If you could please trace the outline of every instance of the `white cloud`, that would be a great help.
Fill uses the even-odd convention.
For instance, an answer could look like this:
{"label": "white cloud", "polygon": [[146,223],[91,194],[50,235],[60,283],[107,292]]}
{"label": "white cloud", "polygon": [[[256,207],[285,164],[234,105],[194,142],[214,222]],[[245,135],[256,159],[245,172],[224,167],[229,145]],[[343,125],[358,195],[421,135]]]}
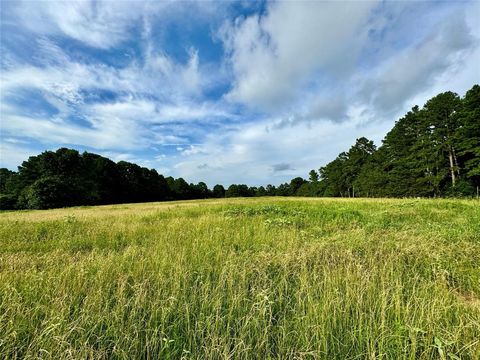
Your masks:
{"label": "white cloud", "polygon": [[14,6],[10,15],[16,17],[27,28],[34,32],[46,34],[61,34],[82,42],[90,46],[100,48],[110,48],[127,39],[132,28],[133,22],[141,18],[145,12],[159,11],[160,6],[165,7],[170,4],[166,2],[145,3],[126,1],[96,1],[71,0],[67,1],[20,1]]}
{"label": "white cloud", "polygon": [[[127,67],[119,69],[101,64],[85,64],[73,60],[53,43],[42,40],[43,48],[54,49],[51,53],[40,52],[46,66],[14,64],[0,73],[0,88],[2,103],[2,130],[11,135],[21,134],[41,142],[52,142],[62,144],[84,145],[99,149],[125,147],[129,149],[147,147],[153,143],[171,142],[185,143],[184,137],[162,132],[169,129],[153,130],[149,126],[156,123],[166,123],[174,121],[210,121],[223,118],[235,118],[225,105],[198,100],[199,88],[203,76],[198,67],[199,60],[197,51],[190,50],[190,60],[185,64],[178,63],[161,53],[150,49],[142,65],[133,60]],[[10,100],[22,89],[36,89],[59,113],[52,117],[19,115],[20,106]],[[97,91],[109,91],[121,95],[117,98],[108,102],[89,102],[85,97],[91,96]],[[80,115],[90,126],[81,126],[70,121],[69,115]]]}
{"label": "white cloud", "polygon": [[17,1],[2,2],[2,9],[6,14],[5,19],[10,23],[18,23],[24,28],[36,34],[61,36],[73,39],[92,47],[102,49],[111,49],[132,38],[136,31],[138,23],[143,23],[143,36],[148,37],[152,30],[152,23],[186,22],[183,25],[187,27],[200,20],[221,18],[225,13],[229,5],[227,2],[184,1],[180,2],[171,0],[154,1],[124,0],[62,0],[58,1],[52,0],[43,1],[15,0]]}
{"label": "white cloud", "polygon": [[271,3],[266,16],[253,15],[245,19],[237,18],[235,23],[225,25],[220,35],[228,52],[235,76],[234,87],[227,97],[233,101],[238,101],[254,106],[259,106],[270,110],[290,103],[303,93],[302,87],[313,81],[320,82],[331,76],[342,75],[351,71],[368,34],[366,25],[370,12],[376,5],[377,1],[352,2],[347,4],[339,2],[297,2],[288,1]]}
{"label": "white cloud", "polygon": [[[358,82],[363,84],[357,98],[364,101],[371,106],[373,112],[387,113],[391,115],[404,107],[404,103],[418,94],[433,86],[438,82],[438,78],[448,73],[454,78],[455,76],[452,72],[453,68],[463,68],[467,63],[479,60],[474,49],[478,40],[473,37],[470,30],[465,21],[464,14],[457,13],[452,15],[447,23],[418,44],[402,51],[382,64],[367,78],[359,76]],[[471,79],[468,86],[471,86],[476,79]]]}
{"label": "white cloud", "polygon": [[[211,186],[219,182],[226,184],[235,183],[246,183],[250,185],[265,185],[269,183],[277,184],[287,181],[296,176],[307,177],[308,171],[313,168],[317,169],[333,159],[338,155],[339,149],[346,150],[354,143],[355,139],[367,134],[378,143],[391,124],[387,123],[363,125],[361,118],[355,122],[345,122],[340,124],[332,122],[301,123],[294,127],[271,130],[274,126],[276,119],[269,119],[243,126],[235,131],[218,133],[210,135],[201,146],[201,151],[196,151],[177,157],[171,157],[165,161],[171,164],[175,176],[180,176],[195,182],[204,181]],[[199,167],[200,163],[208,165]]]}
{"label": "white cloud", "polygon": [[[279,115],[274,127],[292,126],[301,122],[324,121],[351,121],[360,108],[370,114],[364,121],[383,120],[387,117],[393,118],[415,97],[437,87],[438,82],[459,84],[451,90],[463,91],[478,80],[478,67],[471,69],[480,61],[476,49],[479,39],[475,35],[479,26],[474,14],[480,14],[478,2],[458,7],[451,7],[412,2],[379,3],[374,1],[345,3],[339,2],[277,2],[269,4],[266,14],[236,19],[235,23],[226,23],[219,33],[224,42],[234,74],[233,89],[226,95],[227,99],[265,110],[272,115]],[[468,69],[474,78],[459,80],[459,75]]]}
{"label": "white cloud", "polygon": [[127,124],[113,119],[107,126],[95,128],[91,128],[77,125],[59,118],[47,119],[33,118],[9,114],[2,112],[2,132],[16,136],[28,137],[45,144],[68,144],[84,146],[100,149],[122,147],[128,149],[137,148],[143,146],[142,139],[142,129],[134,124]]}
{"label": "white cloud", "polygon": [[18,166],[22,164],[22,162],[26,160],[31,156],[37,155],[42,149],[34,148],[30,146],[24,144],[18,143],[13,143],[5,141],[0,141],[0,163],[2,167],[6,167],[13,170],[16,170]]}
{"label": "white cloud", "polygon": [[181,151],[181,154],[185,156],[188,156],[200,154],[204,154],[205,152],[201,146],[195,145],[190,145],[190,147]]}

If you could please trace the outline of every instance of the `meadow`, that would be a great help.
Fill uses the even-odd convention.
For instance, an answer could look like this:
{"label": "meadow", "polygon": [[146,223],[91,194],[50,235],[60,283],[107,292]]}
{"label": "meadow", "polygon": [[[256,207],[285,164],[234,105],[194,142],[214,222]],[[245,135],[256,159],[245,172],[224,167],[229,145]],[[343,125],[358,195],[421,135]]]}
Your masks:
{"label": "meadow", "polygon": [[277,197],[169,202],[70,208],[42,211],[0,212],[0,359],[418,359],[480,359],[480,204],[478,200],[402,199],[343,199],[281,198]]}

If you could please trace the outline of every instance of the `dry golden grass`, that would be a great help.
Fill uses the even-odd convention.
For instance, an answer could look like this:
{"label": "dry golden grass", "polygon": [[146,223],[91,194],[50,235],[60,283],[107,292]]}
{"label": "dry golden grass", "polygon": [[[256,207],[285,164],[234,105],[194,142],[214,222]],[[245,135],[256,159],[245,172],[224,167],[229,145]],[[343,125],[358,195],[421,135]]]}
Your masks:
{"label": "dry golden grass", "polygon": [[425,200],[258,198],[134,204],[0,213],[0,358],[49,358],[248,359],[288,358],[297,359],[480,359],[480,202],[471,200]]}

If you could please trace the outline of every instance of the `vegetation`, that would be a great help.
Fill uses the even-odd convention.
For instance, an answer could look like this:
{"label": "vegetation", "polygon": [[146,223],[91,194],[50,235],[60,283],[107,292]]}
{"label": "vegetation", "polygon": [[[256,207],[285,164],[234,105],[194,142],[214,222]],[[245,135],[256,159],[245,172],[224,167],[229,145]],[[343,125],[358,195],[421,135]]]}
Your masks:
{"label": "vegetation", "polygon": [[318,194],[326,196],[398,197],[413,196],[431,197],[446,196],[478,195],[480,183],[480,86],[476,85],[461,100],[457,94],[450,92],[440,94],[428,101],[422,109],[416,106],[395,124],[394,128],[387,134],[381,147],[377,150],[372,142],[364,138],[358,139],[355,145],[346,153],[342,153],[332,162],[320,169],[321,181],[316,190]]}
{"label": "vegetation", "polygon": [[7,169],[0,169],[0,209],[41,209],[70,206],[155,201],[231,197],[272,196],[378,197],[412,197],[479,196],[480,178],[480,85],[474,85],[462,99],[452,91],[440,94],[428,101],[422,109],[416,106],[395,124],[394,128],[386,135],[382,145],[377,149],[373,142],[363,137],[357,140],[348,152],[343,152],[334,160],[317,171],[311,169],[308,181],[298,177],[280,186],[250,187],[244,184],[232,184],[226,189],[218,183],[211,191],[205,183],[189,184],[182,178],[165,177],[152,170],[124,161],[116,163],[99,155],[63,148],[55,152],[47,151],[24,162],[16,173]]}
{"label": "vegetation", "polygon": [[395,200],[263,198],[259,199],[231,199],[120,205],[38,211],[4,212],[0,214],[0,358],[33,359],[91,358],[210,359],[228,358],[243,359],[293,358],[300,359],[479,359],[480,354],[480,207],[477,200]]}
{"label": "vegetation", "polygon": [[224,196],[223,186],[218,185],[212,193],[205,183],[189,184],[182,178],[175,179],[171,177],[166,178],[153,169],[149,169],[124,161],[116,163],[102,156],[86,152],[82,154],[75,150],[62,148],[54,152],[48,150],[37,156],[31,157],[20,166],[18,173],[13,172],[6,169],[0,169],[1,209],[41,209],[70,206],[172,200],[203,198],[215,196]]}

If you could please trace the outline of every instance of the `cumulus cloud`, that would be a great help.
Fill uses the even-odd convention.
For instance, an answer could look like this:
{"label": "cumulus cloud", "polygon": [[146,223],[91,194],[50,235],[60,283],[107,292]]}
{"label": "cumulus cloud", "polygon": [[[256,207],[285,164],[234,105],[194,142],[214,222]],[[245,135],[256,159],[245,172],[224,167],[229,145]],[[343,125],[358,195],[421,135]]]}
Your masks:
{"label": "cumulus cloud", "polygon": [[253,15],[244,19],[238,18],[231,24],[225,24],[220,35],[229,54],[235,77],[233,88],[227,96],[230,100],[243,102],[252,106],[260,106],[267,109],[278,108],[290,103],[303,93],[299,88],[313,82],[322,83],[332,77],[348,74],[355,63],[362,47],[367,38],[368,30],[366,26],[370,12],[376,5],[376,1],[352,2],[347,5],[340,2],[272,2],[266,15]]}
{"label": "cumulus cloud", "polygon": [[472,35],[471,31],[467,25],[463,14],[455,14],[448,23],[444,25],[417,44],[402,51],[386,61],[368,78],[363,81],[358,99],[363,99],[376,111],[394,113],[403,107],[404,102],[420,92],[431,86],[437,81],[437,77],[453,66],[463,66],[465,61],[469,58],[477,45],[478,40]]}

